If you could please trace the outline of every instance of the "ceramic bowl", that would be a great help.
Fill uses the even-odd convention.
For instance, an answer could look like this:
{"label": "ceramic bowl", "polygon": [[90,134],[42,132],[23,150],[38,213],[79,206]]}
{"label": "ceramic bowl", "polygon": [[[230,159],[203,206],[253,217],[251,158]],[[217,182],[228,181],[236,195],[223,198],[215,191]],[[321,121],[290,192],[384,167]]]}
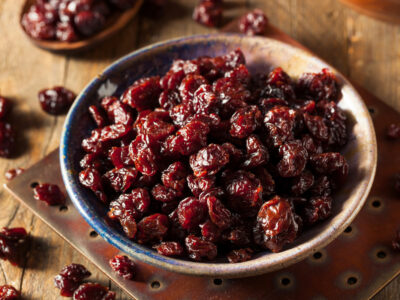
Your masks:
{"label": "ceramic bowl", "polygon": [[[332,241],[350,224],[365,202],[374,179],[377,160],[377,150],[374,130],[368,110],[357,92],[345,78],[333,68],[314,56],[302,50],[274,40],[262,37],[248,37],[236,34],[216,34],[185,37],[156,44],[138,50],[118,60],[88,84],[76,99],[66,119],[60,145],[60,160],[63,179],[70,197],[81,214],[86,220],[105,240],[127,254],[139,260],[168,270],[187,274],[226,277],[244,277],[276,270],[287,266],[303,259]],[[104,219],[106,207],[100,204],[91,191],[81,186],[78,180],[79,162],[83,154],[80,145],[83,138],[88,136],[94,125],[87,112],[89,105],[97,104],[101,97],[113,95],[120,96],[124,89],[141,77],[157,75],[165,73],[174,59],[192,59],[203,55],[214,56],[222,55],[239,47],[244,52],[250,72],[267,72],[279,65],[292,76],[296,78],[303,72],[318,72],[323,68],[329,68],[335,72],[342,87],[343,98],[338,105],[347,112],[352,124],[349,141],[342,152],[348,161],[350,166],[348,181],[334,196],[333,211],[332,217],[310,229],[305,230],[296,241],[284,248],[282,252],[274,253],[267,251],[259,254],[252,260],[246,262],[233,264],[222,262],[195,262],[183,259],[169,258],[158,254],[150,248],[140,245],[126,238],[123,233],[107,225]]]}

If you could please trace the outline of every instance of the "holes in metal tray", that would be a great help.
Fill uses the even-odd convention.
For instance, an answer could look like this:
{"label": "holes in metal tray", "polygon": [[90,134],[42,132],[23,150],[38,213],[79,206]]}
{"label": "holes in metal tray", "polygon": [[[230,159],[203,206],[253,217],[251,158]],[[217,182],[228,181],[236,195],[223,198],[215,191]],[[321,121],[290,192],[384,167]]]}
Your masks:
{"label": "holes in metal tray", "polygon": [[353,285],[357,284],[358,280],[357,277],[353,276],[351,276],[347,278],[347,283],[349,286],[353,286]]}
{"label": "holes in metal tray", "polygon": [[329,260],[329,256],[326,250],[324,249],[320,249],[309,256],[308,261],[310,264],[315,266],[324,264]]}
{"label": "holes in metal tray", "polygon": [[68,211],[68,207],[66,205],[62,205],[59,207],[59,211],[62,212],[67,212]]}
{"label": "holes in metal tray", "polygon": [[159,289],[161,286],[160,282],[156,280],[155,280],[151,282],[150,285],[152,289]]}
{"label": "holes in metal tray", "polygon": [[222,279],[218,278],[215,278],[213,281],[214,285],[218,286],[222,285],[223,282]]}
{"label": "holes in metal tray", "polygon": [[352,289],[356,288],[360,285],[361,281],[361,276],[358,272],[352,271],[346,271],[339,276],[337,282],[339,286],[340,287],[344,289]]}
{"label": "holes in metal tray", "polygon": [[371,259],[373,261],[380,264],[390,262],[392,258],[390,249],[387,248],[386,245],[380,245],[376,247],[375,247],[370,251],[369,256]]}
{"label": "holes in metal tray", "polygon": [[381,207],[382,204],[380,200],[376,199],[377,200],[372,201],[372,203],[371,203],[374,208],[378,208]]}
{"label": "holes in metal tray", "polygon": [[98,233],[96,231],[92,230],[92,232],[91,230],[89,234],[91,238],[95,238],[98,237]]}
{"label": "holes in metal tray", "polygon": [[295,285],[295,277],[290,273],[285,273],[287,272],[283,273],[282,273],[276,277],[275,281],[278,288],[288,290],[293,289]]}
{"label": "holes in metal tray", "polygon": [[290,285],[291,283],[291,282],[290,278],[286,277],[282,277],[284,278],[281,278],[281,285],[285,287]]}
{"label": "holes in metal tray", "polygon": [[368,210],[373,213],[379,213],[383,211],[385,207],[385,202],[381,199],[377,197],[373,197],[368,200]]}
{"label": "holes in metal tray", "polygon": [[353,230],[352,226],[348,226],[344,231],[345,234],[350,234]]}
{"label": "holes in metal tray", "polygon": [[313,254],[313,258],[316,260],[320,260],[323,256],[323,254],[319,251],[318,251]]}
{"label": "holes in metal tray", "polygon": [[385,259],[387,257],[387,253],[383,250],[381,250],[377,252],[376,255],[378,259]]}

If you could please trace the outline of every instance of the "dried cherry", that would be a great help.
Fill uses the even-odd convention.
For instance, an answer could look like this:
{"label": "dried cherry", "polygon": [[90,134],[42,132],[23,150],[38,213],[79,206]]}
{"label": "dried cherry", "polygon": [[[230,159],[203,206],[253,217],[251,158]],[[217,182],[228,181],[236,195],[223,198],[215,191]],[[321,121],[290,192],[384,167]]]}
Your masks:
{"label": "dried cherry", "polygon": [[287,199],[277,196],[274,197],[274,198],[264,203],[260,209],[257,216],[256,224],[253,229],[255,242],[261,246],[269,249],[273,252],[279,252],[285,244],[293,242],[298,234],[299,226],[296,220],[295,214],[291,205]]}
{"label": "dried cherry", "polygon": [[182,256],[184,253],[184,249],[180,243],[176,242],[163,242],[154,247],[157,251],[158,253],[163,255],[166,256],[174,257],[177,256]]}
{"label": "dried cherry", "polygon": [[83,280],[90,276],[91,274],[83,265],[79,264],[75,264],[73,263],[62,268],[60,272],[54,279],[54,283],[57,288],[60,289],[60,295],[66,297],[71,297],[76,289],[82,284]]}
{"label": "dried cherry", "polygon": [[21,299],[20,296],[20,294],[13,286],[9,285],[4,285],[0,286],[0,299],[3,300],[16,300]]}
{"label": "dried cherry", "polygon": [[58,186],[54,184],[44,183],[36,185],[33,190],[34,192],[34,197],[36,200],[45,202],[48,205],[61,205],[65,203],[65,196]]}
{"label": "dried cherry", "polygon": [[16,169],[12,169],[8,170],[5,174],[5,178],[8,180],[11,180],[17,176],[21,174],[25,171],[23,168],[14,168]]}
{"label": "dried cherry", "polygon": [[112,269],[116,272],[118,276],[122,277],[125,279],[131,280],[135,277],[136,271],[136,266],[134,262],[131,259],[124,255],[117,255],[108,261]]}
{"label": "dried cherry", "polygon": [[268,23],[268,20],[263,11],[259,9],[256,9],[244,15],[240,18],[239,23],[239,28],[241,32],[246,34],[249,35],[261,35],[265,33],[266,27]]}
{"label": "dried cherry", "polygon": [[71,91],[63,87],[59,86],[54,86],[56,87],[41,90],[38,94],[38,98],[42,109],[46,112],[53,115],[58,115],[66,113],[71,105],[75,99],[76,95]]}
{"label": "dried cherry", "polygon": [[13,265],[22,265],[23,260],[25,259],[26,249],[28,239],[28,235],[25,229],[21,227],[13,228],[8,228],[4,227],[0,232],[0,258],[9,261]]}
{"label": "dried cherry", "polygon": [[73,296],[73,300],[115,300],[116,295],[115,292],[109,291],[109,289],[97,283],[85,283],[81,285],[80,285],[78,289],[74,292]]}
{"label": "dried cherry", "polygon": [[197,22],[203,25],[210,27],[214,27],[218,26],[221,22],[222,18],[222,8],[217,4],[213,1],[207,0],[208,1],[203,1],[198,4],[195,8],[193,12],[193,19]]}

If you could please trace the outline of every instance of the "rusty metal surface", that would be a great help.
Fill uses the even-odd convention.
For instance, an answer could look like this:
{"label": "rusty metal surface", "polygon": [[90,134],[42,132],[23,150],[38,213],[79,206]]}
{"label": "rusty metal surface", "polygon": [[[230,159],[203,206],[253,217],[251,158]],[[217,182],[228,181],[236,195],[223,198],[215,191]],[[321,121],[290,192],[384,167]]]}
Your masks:
{"label": "rusty metal surface", "polygon": [[[366,299],[373,295],[400,272],[400,254],[391,250],[390,244],[400,220],[400,202],[392,187],[392,176],[397,170],[400,160],[396,154],[400,151],[400,142],[387,141],[384,137],[385,128],[390,122],[400,122],[400,115],[388,106],[359,87],[360,92],[371,111],[377,135],[379,156],[377,174],[374,185],[366,204],[353,223],[343,234],[328,246],[305,260],[287,268],[264,275],[242,279],[223,279],[203,277],[194,277],[172,273],[138,262],[138,276],[135,281],[127,281],[115,276],[106,262],[119,251],[98,237],[90,237],[91,229],[68,200],[67,210],[56,207],[49,207],[34,200],[31,186],[33,182],[49,182],[56,183],[63,188],[58,160],[58,151],[54,152],[8,184],[7,188],[14,196],[31,209],[51,227],[94,263],[131,296],[140,299],[296,299]],[[268,30],[268,35],[296,45],[296,42],[272,27]]]}

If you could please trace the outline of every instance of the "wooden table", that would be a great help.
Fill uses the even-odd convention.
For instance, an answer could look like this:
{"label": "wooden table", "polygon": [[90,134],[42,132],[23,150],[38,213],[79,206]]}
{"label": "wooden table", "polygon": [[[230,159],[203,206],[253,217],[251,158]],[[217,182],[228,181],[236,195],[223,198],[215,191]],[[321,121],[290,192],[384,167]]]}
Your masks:
{"label": "wooden table", "polygon": [[[63,85],[78,92],[95,76],[115,59],[143,46],[170,38],[193,34],[213,32],[214,30],[203,27],[192,21],[191,14],[196,1],[180,0],[171,0],[171,8],[166,10],[162,17],[153,19],[140,15],[126,28],[112,39],[93,50],[77,56],[55,55],[36,48],[26,38],[19,25],[19,12],[25,0],[0,0],[0,94],[13,99],[14,107],[11,120],[17,129],[19,149],[15,159],[0,159],[0,174],[13,167],[27,167],[35,162],[57,147],[64,118],[45,115],[38,106],[37,93],[42,88],[57,85]],[[299,41],[333,65],[350,78],[355,80],[396,109],[400,109],[400,26],[383,23],[361,15],[347,8],[336,0],[226,0],[230,7],[225,13],[227,19],[238,16],[245,11],[252,8],[262,8],[269,17],[271,22]],[[0,284],[11,284],[20,289],[26,299],[63,299],[53,284],[53,278],[64,265],[74,262],[85,264],[92,273],[92,279],[101,282],[117,292],[117,299],[129,299],[89,262],[27,210],[1,189],[0,194],[0,226],[24,226],[34,238],[30,246],[30,251],[24,268],[13,267],[8,262],[0,261]],[[382,290],[374,299],[397,299],[400,292],[400,277]],[[0,176],[0,183],[4,183],[4,178]]]}

